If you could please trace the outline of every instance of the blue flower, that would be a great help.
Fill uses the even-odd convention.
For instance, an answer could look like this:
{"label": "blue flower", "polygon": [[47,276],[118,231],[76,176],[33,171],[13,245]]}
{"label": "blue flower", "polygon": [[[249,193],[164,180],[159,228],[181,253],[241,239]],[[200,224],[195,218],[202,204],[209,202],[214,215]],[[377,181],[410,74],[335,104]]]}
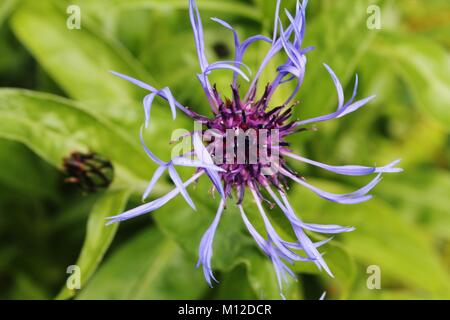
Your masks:
{"label": "blue flower", "polygon": [[[310,240],[306,231],[324,234],[336,234],[353,231],[353,227],[307,223],[300,219],[287,199],[287,181],[291,180],[305,187],[326,200],[343,204],[354,204],[366,201],[373,197],[368,193],[380,182],[382,173],[402,172],[397,166],[399,159],[383,167],[327,165],[292,153],[288,148],[289,144],[284,140],[287,136],[304,131],[305,125],[340,118],[359,109],[372,100],[374,96],[355,101],[357,95],[358,77],[356,78],[352,97],[346,103],[342,86],[337,76],[329,66],[325,65],[337,90],[338,104],[336,112],[304,120],[291,120],[293,105],[289,106],[299,90],[304,79],[307,61],[306,54],[315,48],[310,47],[302,48],[305,31],[307,1],[297,2],[295,14],[285,11],[289,24],[285,29],[279,16],[281,0],[277,0],[273,39],[260,35],[253,36],[241,42],[237,32],[226,22],[217,18],[212,19],[233,33],[235,49],[234,61],[220,61],[209,63],[206,55],[202,24],[199,11],[194,0],[189,0],[189,11],[200,68],[197,76],[211,107],[211,116],[201,115],[185,107],[174,98],[169,88],[157,89],[136,79],[114,72],[118,76],[148,91],[144,99],[145,127],[149,126],[151,108],[155,97],[166,100],[175,119],[177,109],[202,125],[202,130],[190,132],[194,148],[188,153],[165,162],[156,157],[145,144],[141,134],[141,142],[150,159],[159,166],[144,193],[143,199],[147,198],[158,180],[166,170],[176,187],[164,196],[108,219],[110,223],[126,220],[156,210],[180,194],[194,210],[195,206],[186,188],[204,174],[210,179],[213,187],[221,196],[219,208],[211,225],[206,231],[200,243],[198,266],[202,266],[206,281],[211,286],[214,279],[212,264],[214,236],[228,199],[236,192],[238,207],[245,225],[258,246],[273,263],[282,297],[282,287],[288,276],[296,278],[288,265],[300,261],[311,261],[331,276],[332,272],[319,251],[320,247],[331,239],[315,243]],[[376,174],[375,178],[359,190],[346,194],[336,194],[322,190],[310,184],[287,166],[286,162],[288,158],[309,164],[340,175],[357,176]],[[240,77],[249,82],[248,69],[242,62],[248,47],[258,41],[268,42],[271,46],[254,76],[245,95],[240,95],[238,82]],[[281,238],[272,225],[263,203],[274,203],[281,209],[296,235],[296,242],[290,242]],[[267,85],[261,98],[256,98],[258,79],[273,57],[283,52],[287,57],[286,61],[277,68],[277,76]],[[229,70],[234,73],[231,82],[232,100],[223,98],[209,80],[209,75],[216,70]],[[258,232],[247,217],[242,205],[247,190],[264,222],[265,236]],[[224,145],[229,146],[228,135],[230,131],[237,134],[231,141],[233,151],[243,145],[247,147],[257,144],[264,146],[267,152],[263,154],[250,151],[244,153],[242,161],[233,153],[231,157],[222,153]],[[281,84],[295,81],[294,89],[282,106],[269,107],[273,94]],[[175,169],[176,166],[193,167],[196,171],[189,180],[183,182]],[[241,141],[240,131],[253,130],[257,135],[254,140],[248,135]],[[201,136],[205,131],[211,133],[212,137],[205,146]],[[277,136],[260,135],[265,130],[276,132]]]}

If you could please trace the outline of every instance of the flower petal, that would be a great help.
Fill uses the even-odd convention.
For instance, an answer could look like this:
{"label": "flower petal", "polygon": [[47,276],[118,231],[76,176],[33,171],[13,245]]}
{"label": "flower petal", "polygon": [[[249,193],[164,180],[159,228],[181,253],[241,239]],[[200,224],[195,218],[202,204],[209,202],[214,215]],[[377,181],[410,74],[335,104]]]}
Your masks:
{"label": "flower petal", "polygon": [[326,200],[343,204],[355,204],[363,202],[368,200],[372,198],[372,196],[366,194],[378,184],[381,179],[381,174],[377,175],[371,182],[362,188],[354,192],[347,194],[336,194],[324,191],[307,183],[307,182],[295,176],[283,169],[281,169],[281,173],[286,176],[298,183],[304,186]]}
{"label": "flower petal", "polygon": [[253,187],[249,187],[252,193],[255,201],[259,210],[260,214],[263,219],[266,230],[268,234],[269,238],[285,256],[292,260],[299,260],[299,256],[286,247],[284,242],[276,232],[267,216],[259,198],[256,192]]}
{"label": "flower petal", "polygon": [[197,265],[198,268],[202,264],[205,278],[210,287],[212,287],[212,280],[218,282],[215,278],[213,274],[211,264],[211,260],[213,252],[213,242],[215,233],[223,211],[225,204],[225,199],[221,200],[221,201],[214,220],[203,236],[199,248],[199,259]]}
{"label": "flower petal", "polygon": [[156,95],[155,93],[148,94],[150,95],[145,96],[143,101],[145,117],[145,128],[149,128],[148,127],[150,120],[150,113],[153,102]]}
{"label": "flower petal", "polygon": [[395,165],[399,163],[400,159],[396,160],[389,164],[385,166],[381,167],[370,167],[354,165],[337,166],[333,166],[325,164],[312,160],[303,157],[289,152],[284,152],[282,154],[292,158],[321,168],[338,174],[353,176],[357,176],[368,175],[374,173],[395,173],[404,171],[400,168],[395,168]]}
{"label": "flower petal", "polygon": [[208,64],[205,53],[205,48],[203,32],[203,28],[199,11],[197,6],[194,0],[189,0],[189,14],[192,27],[199,60],[202,72],[204,72]]}
{"label": "flower petal", "polygon": [[161,166],[157,168],[152,178],[143,194],[142,199],[142,201],[146,201],[144,200],[148,197],[152,190],[154,186],[159,179],[162,175],[166,169],[166,166]]}
{"label": "flower petal", "polygon": [[[193,140],[194,150],[199,160],[208,164],[214,164],[210,154],[204,146],[201,140],[199,133],[195,132],[193,135]],[[205,168],[206,173],[221,196],[222,198],[226,198],[226,196],[222,184],[221,178],[216,171]]]}
{"label": "flower petal", "polygon": [[156,163],[160,166],[165,166],[166,164],[164,161],[160,160],[157,156],[153,154],[147,146],[144,140],[143,135],[143,127],[141,127],[140,132],[140,141],[143,148],[149,157]]}
{"label": "flower petal", "polygon": [[172,160],[172,163],[175,165],[187,167],[206,168],[216,171],[221,172],[225,172],[225,170],[213,164],[209,164],[205,162],[203,162],[199,160],[191,159],[184,157],[177,157]]}
{"label": "flower petal", "polygon": [[195,210],[196,210],[196,208],[186,189],[184,188],[183,183],[179,175],[171,164],[168,168],[169,174],[172,180],[177,187],[180,191],[182,195],[185,199],[188,204]]}
{"label": "flower petal", "polygon": [[[176,188],[171,191],[165,195],[148,203],[142,205],[118,215],[106,218],[109,220],[107,224],[109,224],[127,220],[156,210],[160,208],[175,197],[180,193],[180,188]],[[200,171],[186,181],[183,185],[185,188],[198,179],[202,175],[204,174],[204,171]]]}
{"label": "flower petal", "polygon": [[165,97],[169,103],[172,113],[173,119],[176,119],[176,103],[174,98],[171,92],[170,88],[167,87],[161,90],[161,91],[165,96]]}

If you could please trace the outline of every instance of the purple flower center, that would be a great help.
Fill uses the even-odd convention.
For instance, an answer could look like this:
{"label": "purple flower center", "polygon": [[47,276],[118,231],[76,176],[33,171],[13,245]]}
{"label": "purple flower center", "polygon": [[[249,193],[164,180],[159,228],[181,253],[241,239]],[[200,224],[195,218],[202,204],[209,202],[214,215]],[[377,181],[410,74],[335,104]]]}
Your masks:
{"label": "purple flower center", "polygon": [[245,187],[256,182],[264,186],[271,183],[279,189],[284,189],[277,170],[268,170],[275,164],[286,168],[284,159],[280,155],[280,151],[286,151],[289,144],[285,141],[285,137],[298,131],[295,121],[290,120],[294,105],[289,107],[281,106],[269,109],[269,101],[271,93],[271,86],[267,85],[265,91],[259,99],[255,99],[256,91],[255,89],[246,101],[241,99],[239,93],[239,88],[232,85],[233,99],[221,98],[215,86],[213,90],[215,101],[217,101],[218,109],[214,118],[205,121],[206,137],[211,130],[210,138],[211,154],[215,164],[225,171],[219,174],[224,184],[225,195],[230,196],[234,187],[238,193],[238,205],[243,201]]}

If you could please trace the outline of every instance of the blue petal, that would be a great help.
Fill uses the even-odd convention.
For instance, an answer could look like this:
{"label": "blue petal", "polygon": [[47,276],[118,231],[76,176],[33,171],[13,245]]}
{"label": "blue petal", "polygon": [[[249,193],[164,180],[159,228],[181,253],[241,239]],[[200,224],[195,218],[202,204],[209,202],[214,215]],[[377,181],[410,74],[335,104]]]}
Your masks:
{"label": "blue petal", "polygon": [[312,160],[303,157],[292,153],[287,152],[283,154],[294,159],[313,165],[332,172],[339,174],[353,176],[357,176],[368,175],[374,173],[395,173],[403,171],[401,168],[395,168],[395,165],[399,163],[400,159],[396,160],[389,164],[385,166],[381,167],[370,167],[354,165],[337,166],[333,166],[325,164]]}
{"label": "blue petal", "polygon": [[325,68],[327,69],[330,74],[335,85],[338,96],[338,109],[340,109],[344,104],[344,95],[343,88],[338,78],[332,69],[326,64],[324,64]]}
{"label": "blue petal", "polygon": [[[176,188],[171,191],[165,195],[148,203],[142,205],[130,210],[116,216],[106,218],[109,220],[107,224],[115,223],[121,221],[127,220],[144,214],[149,213],[158,209],[164,205],[179,194],[181,189]],[[198,179],[204,173],[203,171],[197,173],[192,177],[182,184],[185,188]]]}
{"label": "blue petal", "polygon": [[294,261],[299,259],[299,256],[286,247],[284,242],[276,232],[269,220],[255,191],[254,188],[250,187],[252,193],[260,213],[261,217],[263,218],[264,224],[270,240],[274,242],[277,247],[285,256]]}
{"label": "blue petal", "polygon": [[[205,73],[205,74],[209,74],[211,71],[215,70],[219,70],[228,69],[233,71],[239,74],[247,81],[249,81],[249,79],[247,75],[241,70],[237,67],[224,62],[216,62],[211,64],[206,68]],[[239,62],[235,62],[233,63],[237,63]],[[241,64],[243,63],[238,63]]]}
{"label": "blue petal", "polygon": [[297,122],[296,125],[298,126],[305,125],[311,123],[327,121],[333,119],[342,117],[359,109],[372,100],[377,96],[374,95],[369,97],[358,101],[353,103],[356,94],[357,84],[357,78],[355,82],[355,86],[352,98],[344,105],[344,96],[342,86],[339,81],[336,75],[333,71],[328,65],[324,64],[326,68],[330,74],[336,87],[338,95],[338,106],[337,111],[326,115],[313,118]]}
{"label": "blue petal", "polygon": [[197,265],[198,268],[202,264],[205,278],[210,287],[212,287],[212,280],[217,281],[212,273],[211,260],[213,252],[213,242],[215,233],[223,211],[224,210],[225,200],[222,200],[217,211],[215,218],[212,223],[203,236],[199,248],[199,259]]}
{"label": "blue petal", "polygon": [[142,201],[146,201],[144,200],[148,197],[152,190],[154,186],[159,179],[162,175],[166,169],[166,167],[165,166],[162,166],[158,167],[154,174],[145,191],[142,197]]}
{"label": "blue petal", "polygon": [[213,164],[209,164],[205,162],[199,160],[191,159],[184,157],[177,157],[172,160],[172,163],[175,165],[187,167],[205,168],[220,172],[224,172],[227,171]]}
{"label": "blue petal", "polygon": [[168,168],[169,174],[172,180],[177,187],[180,191],[182,195],[185,199],[188,204],[195,210],[196,210],[196,208],[186,189],[184,188],[183,183],[179,175],[173,166],[169,166]]}
{"label": "blue petal", "polygon": [[164,97],[168,100],[172,113],[173,119],[176,119],[176,102],[170,90],[171,89],[167,87],[161,90],[161,92],[166,96]]}
{"label": "blue petal", "polygon": [[143,148],[149,157],[156,163],[161,166],[162,166],[166,165],[166,163],[158,158],[157,156],[152,153],[145,143],[143,136],[143,129],[141,126],[140,133],[140,141]]}
{"label": "blue petal", "polygon": [[[214,163],[208,151],[204,146],[198,133],[196,132],[193,136],[194,150],[199,160],[208,164],[214,164]],[[221,196],[222,198],[226,198],[226,196],[222,184],[221,178],[216,171],[205,168],[206,173]]]}
{"label": "blue petal", "polygon": [[355,230],[355,228],[353,227],[345,227],[337,225],[330,225],[316,224],[302,223],[301,225],[303,228],[314,232],[326,234],[337,234],[347,232],[351,232]]}
{"label": "blue petal", "polygon": [[141,81],[123,74],[113,71],[109,71],[113,74],[119,77],[136,85],[142,88],[154,93],[157,92],[156,88],[153,87]]}
{"label": "blue petal", "polygon": [[194,33],[194,37],[198,55],[199,61],[201,69],[203,73],[208,65],[205,53],[205,46],[204,42],[203,29],[200,14],[197,6],[194,0],[189,0],[189,14],[192,27]]}
{"label": "blue petal", "polygon": [[156,96],[156,94],[154,93],[148,94],[150,95],[145,96],[143,101],[145,117],[145,128],[149,128],[148,127],[150,120],[150,115],[151,107]]}
{"label": "blue petal", "polygon": [[304,186],[318,195],[323,198],[330,201],[345,204],[355,204],[363,202],[368,200],[372,198],[372,196],[366,194],[378,184],[381,179],[381,174],[377,175],[371,182],[362,188],[354,192],[347,194],[336,194],[324,191],[320,189],[309,184],[303,180],[294,176],[285,170],[282,169],[282,174],[283,174],[298,183]]}

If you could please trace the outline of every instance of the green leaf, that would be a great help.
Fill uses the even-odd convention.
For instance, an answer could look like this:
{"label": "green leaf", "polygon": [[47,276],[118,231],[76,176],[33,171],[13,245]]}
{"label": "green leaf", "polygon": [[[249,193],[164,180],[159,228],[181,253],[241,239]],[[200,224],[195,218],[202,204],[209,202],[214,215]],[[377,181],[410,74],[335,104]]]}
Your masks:
{"label": "green leaf", "polygon": [[121,247],[103,264],[85,289],[80,292],[79,299],[198,299],[204,294],[207,287],[201,271],[196,269],[191,260],[187,258],[174,241],[166,237],[156,228],[152,228],[143,231]]}
{"label": "green leaf", "polygon": [[447,194],[450,194],[450,175],[447,171],[432,169],[413,172],[395,178],[397,179],[386,179],[383,183],[383,188],[380,188],[375,192],[395,204],[399,214],[406,220],[410,220],[419,225],[422,229],[426,230],[435,238],[441,238],[445,240],[450,240],[450,216],[447,211],[450,206],[450,199]]}
{"label": "green leaf", "polygon": [[[350,206],[327,202],[317,197],[307,190],[297,187],[291,197],[297,206],[302,206],[304,220],[308,222],[337,224],[353,226],[357,229],[351,233],[342,235],[343,245],[358,261],[366,266],[371,265],[378,265],[383,273],[402,282],[404,286],[421,289],[437,297],[448,296],[450,292],[449,277],[435,250],[426,235],[415,225],[400,218],[393,208],[380,199],[374,199],[362,204]],[[312,184],[333,192],[344,192],[348,189],[335,183],[313,180]],[[305,201],[299,202],[299,199],[308,199]]]}
{"label": "green leaf", "polygon": [[395,34],[396,33],[383,33],[383,37],[377,42],[379,54],[382,56],[395,67],[408,85],[412,95],[416,100],[417,105],[426,113],[442,124],[448,129],[450,126],[450,92],[449,88],[450,78],[450,56],[446,50],[435,43],[425,38]]}
{"label": "green leaf", "polygon": [[[66,21],[69,17],[66,11],[66,6],[56,6],[51,0],[38,3],[34,1],[23,1],[12,17],[11,22],[12,28],[18,38],[29,50],[51,77],[72,97],[80,100],[97,102],[91,109],[98,114],[123,125],[141,123],[140,109],[134,108],[126,108],[127,104],[135,98],[137,89],[133,86],[109,73],[110,69],[146,80],[151,80],[141,67],[131,56],[128,51],[115,41],[95,31],[95,26],[91,26],[89,16],[81,12],[81,29],[70,29],[66,27]],[[45,35],[45,41],[40,40],[42,35]]]}
{"label": "green leaf", "polygon": [[[114,0],[114,4],[112,6],[111,1],[99,1],[80,0],[74,1],[82,6],[89,7],[90,10],[99,12],[98,10],[104,9],[110,7],[110,11],[121,11],[125,9],[146,9],[169,10],[175,10],[182,9],[187,10],[189,6],[189,1],[179,0]],[[261,16],[259,11],[254,9],[255,8],[240,1],[230,0],[226,2],[214,0],[197,0],[197,4],[201,11],[213,11],[216,13],[231,13],[235,15],[254,20],[259,20]]]}
{"label": "green leaf", "polygon": [[221,277],[220,282],[217,286],[217,290],[213,298],[219,300],[255,300],[257,297],[254,292],[248,281],[247,276],[247,269],[243,266],[238,266],[231,271],[225,274]]}
{"label": "green leaf", "polygon": [[71,101],[46,94],[16,89],[0,89],[0,113],[3,123],[0,129],[0,136],[5,138],[22,142],[44,159],[59,169],[62,164],[62,159],[74,151],[95,151],[113,162],[115,169],[116,175],[128,183],[137,183],[136,188],[143,185],[141,177],[147,177],[152,167],[137,143],[115,131],[112,126],[99,120],[86,112],[77,104]]}
{"label": "green leaf", "polygon": [[0,139],[0,166],[8,170],[0,170],[0,183],[3,185],[29,197],[38,198],[47,197],[51,199],[56,197],[52,193],[57,187],[55,182],[57,178],[52,167],[42,161],[22,144],[4,139]]}
{"label": "green leaf", "polygon": [[[81,269],[81,289],[88,282],[102,260],[114,237],[118,228],[118,224],[106,226],[106,217],[121,213],[125,206],[129,196],[129,191],[125,190],[108,190],[97,202],[94,206],[89,216],[87,227],[85,240],[78,259],[75,264]],[[69,299],[75,295],[76,291],[64,286],[58,295],[56,299]]]}
{"label": "green leaf", "polygon": [[[247,268],[247,275],[249,283],[258,298],[262,300],[280,300],[281,298],[278,282],[273,264],[270,259],[257,249],[256,250],[256,244],[253,249],[246,252],[241,259]],[[296,300],[300,299],[300,295],[299,284],[294,280],[288,276],[287,282],[283,282],[283,294],[287,300]]]}
{"label": "green leaf", "polygon": [[[211,224],[217,211],[219,200],[214,201],[203,196],[202,193],[206,193],[209,188],[206,175],[199,180],[198,190],[192,191],[188,190],[197,207],[197,211],[193,211],[184,201],[184,199],[178,196],[163,207],[152,213],[152,215],[163,232],[178,242],[181,247],[188,253],[194,263],[198,257],[198,248],[203,235]],[[243,251],[248,244],[250,239],[243,229],[243,224],[237,209],[231,201],[224,211],[214,239],[214,254],[212,262],[213,268],[226,272],[230,271],[239,263],[238,258],[242,256]]]}
{"label": "green leaf", "polygon": [[4,22],[9,16],[10,14],[14,9],[18,2],[18,0],[4,0],[0,5],[0,28]]}

